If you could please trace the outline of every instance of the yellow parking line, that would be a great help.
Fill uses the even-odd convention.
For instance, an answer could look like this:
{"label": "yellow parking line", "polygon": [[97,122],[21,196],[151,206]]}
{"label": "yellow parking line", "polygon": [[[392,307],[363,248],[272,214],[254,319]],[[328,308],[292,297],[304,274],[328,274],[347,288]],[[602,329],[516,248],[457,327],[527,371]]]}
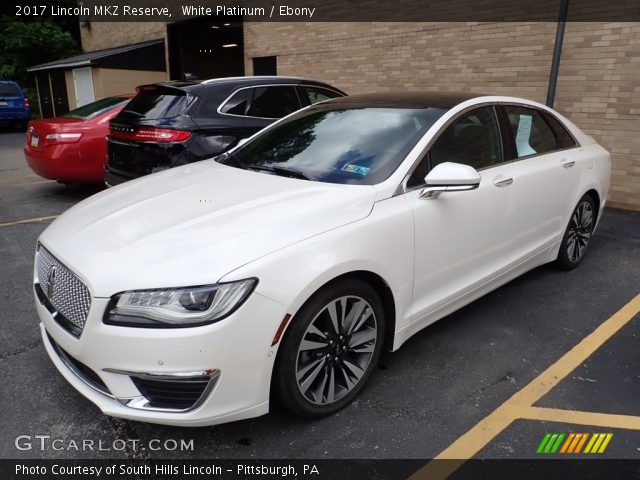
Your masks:
{"label": "yellow parking line", "polygon": [[537,420],[584,425],[607,428],[614,428],[636,430],[640,430],[640,417],[636,416],[613,414],[558,409],[539,407],[530,407],[522,412],[522,419]]}
{"label": "yellow parking line", "polygon": [[29,219],[25,219],[16,221],[1,223],[0,222],[0,227],[4,227],[21,224],[33,223],[37,223],[48,220],[54,219],[58,217],[58,215],[54,215],[52,216],[38,217]]}
{"label": "yellow parking line", "polygon": [[[541,418],[544,413],[552,414],[552,409],[536,409],[531,406],[546,394],[640,312],[640,293],[628,303],[526,386],[515,394],[434,458],[435,460],[448,459],[457,461],[439,462],[430,462],[411,476],[409,480],[434,480],[446,478],[458,469],[466,460],[471,458],[506,428],[516,419],[525,418],[527,414],[532,416],[537,413]],[[574,412],[573,418],[577,420],[586,420],[587,415]],[[603,417],[589,416],[589,419],[594,421],[605,418],[612,421],[616,421],[602,413]]]}

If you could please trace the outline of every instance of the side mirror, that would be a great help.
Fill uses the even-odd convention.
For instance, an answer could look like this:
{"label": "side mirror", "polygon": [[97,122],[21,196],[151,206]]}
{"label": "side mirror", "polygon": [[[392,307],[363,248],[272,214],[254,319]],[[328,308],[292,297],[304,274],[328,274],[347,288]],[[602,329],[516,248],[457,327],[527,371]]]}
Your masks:
{"label": "side mirror", "polygon": [[480,175],[472,166],[449,162],[444,162],[433,168],[425,178],[426,186],[420,194],[420,198],[427,199],[435,199],[443,192],[450,192],[472,190],[478,188],[480,181]]}

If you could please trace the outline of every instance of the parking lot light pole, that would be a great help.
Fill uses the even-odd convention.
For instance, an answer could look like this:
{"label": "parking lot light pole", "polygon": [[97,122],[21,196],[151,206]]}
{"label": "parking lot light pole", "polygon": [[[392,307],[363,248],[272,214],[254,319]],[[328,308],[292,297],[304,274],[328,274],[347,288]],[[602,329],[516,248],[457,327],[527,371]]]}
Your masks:
{"label": "parking lot light pole", "polygon": [[569,0],[561,0],[560,9],[557,28],[551,69],[547,95],[546,105],[552,108],[554,103],[557,80],[563,43],[565,25],[567,17]]}

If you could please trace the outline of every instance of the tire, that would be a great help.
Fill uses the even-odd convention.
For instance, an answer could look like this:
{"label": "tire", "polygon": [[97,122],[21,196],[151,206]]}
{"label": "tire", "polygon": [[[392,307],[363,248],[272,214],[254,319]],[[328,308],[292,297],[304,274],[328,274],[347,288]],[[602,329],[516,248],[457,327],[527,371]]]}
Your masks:
{"label": "tire", "polygon": [[[274,394],[281,404],[294,414],[306,417],[318,417],[328,415],[337,411],[349,404],[361,389],[377,364],[384,340],[384,309],[379,296],[371,286],[356,278],[331,284],[320,290],[310,298],[295,316],[283,339],[274,369],[273,386]],[[333,325],[338,324],[337,332]]]}
{"label": "tire", "polygon": [[556,262],[558,266],[564,269],[569,270],[578,266],[584,257],[595,226],[596,214],[595,204],[591,195],[585,194],[580,200],[572,213],[567,227],[564,234]]}

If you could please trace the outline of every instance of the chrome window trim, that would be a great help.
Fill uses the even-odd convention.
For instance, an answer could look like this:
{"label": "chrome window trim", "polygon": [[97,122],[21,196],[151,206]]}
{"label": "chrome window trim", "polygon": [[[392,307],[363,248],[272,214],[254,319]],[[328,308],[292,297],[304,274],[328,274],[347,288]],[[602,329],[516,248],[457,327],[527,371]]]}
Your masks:
{"label": "chrome window trim", "polygon": [[300,105],[299,110],[306,107],[302,102],[296,87],[318,87],[336,93],[339,97],[343,97],[343,94],[333,89],[304,83],[296,84],[298,83],[275,83],[271,84],[266,84],[246,86],[238,88],[235,90],[222,101],[216,111],[218,114],[238,118],[248,118],[270,120],[278,120],[281,118],[273,117],[259,117],[248,115],[239,115],[222,112],[221,110],[232,97],[241,90],[268,87],[276,87],[280,86],[291,87],[293,88]]}
{"label": "chrome window trim", "polygon": [[[418,156],[418,157],[394,192],[393,197],[404,194],[419,189],[424,188],[425,184],[418,185],[414,187],[408,188],[407,183],[413,173],[435,142],[449,126],[464,114],[474,109],[489,106],[511,106],[527,108],[538,111],[542,111],[551,115],[561,124],[569,134],[575,143],[574,146],[542,153],[538,153],[516,158],[476,170],[480,172],[493,168],[541,156],[583,147],[573,134],[557,116],[551,112],[535,106],[512,102],[492,101],[490,102],[483,102],[466,107],[455,115],[445,123],[429,142]],[[500,127],[500,121],[496,117],[501,138],[502,142],[502,130]]]}
{"label": "chrome window trim", "polygon": [[[539,112],[543,112],[553,117],[567,132],[573,140],[575,144],[574,146],[555,150],[548,152],[537,154],[533,154],[526,157],[519,157],[518,159],[526,158],[538,155],[542,155],[548,153],[553,153],[559,151],[567,150],[573,148],[577,148],[582,146],[575,136],[572,131],[565,126],[564,122],[555,115],[555,112],[549,110],[545,110],[538,107],[525,104],[521,104],[513,102],[499,102],[496,104],[503,106],[511,106],[531,109]],[[555,133],[552,128],[549,124],[549,127],[554,135],[555,137]],[[545,116],[542,116],[543,121]]]}
{"label": "chrome window trim", "polygon": [[[322,86],[317,85],[305,84],[299,84],[295,86],[299,87],[316,88],[329,91],[337,94],[338,96],[332,98],[341,98],[347,96],[340,92],[334,89]],[[310,103],[309,106],[324,102],[327,100],[323,100],[315,103]]]}

